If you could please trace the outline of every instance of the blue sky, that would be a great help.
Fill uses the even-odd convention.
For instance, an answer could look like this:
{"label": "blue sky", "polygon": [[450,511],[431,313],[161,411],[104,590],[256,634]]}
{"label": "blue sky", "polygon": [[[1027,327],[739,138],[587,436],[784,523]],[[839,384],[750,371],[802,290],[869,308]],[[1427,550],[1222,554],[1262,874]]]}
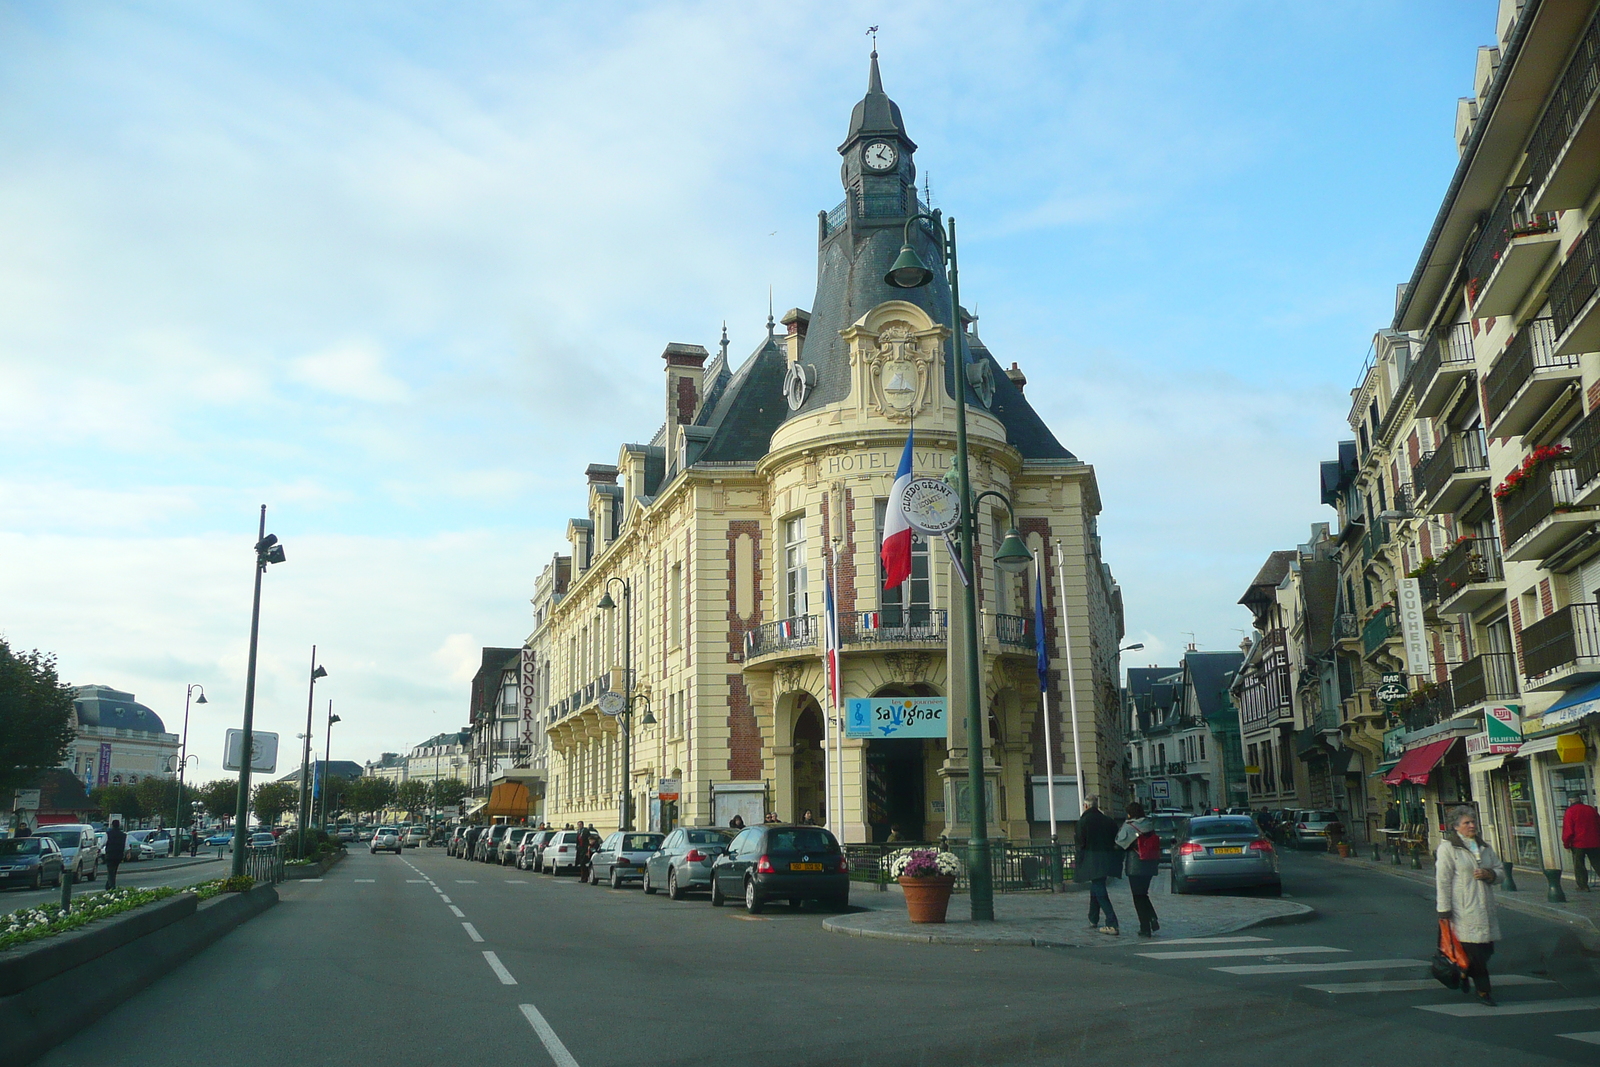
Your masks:
{"label": "blue sky", "polygon": [[902,108],[935,204],[960,220],[963,295],[996,357],[1023,366],[1033,404],[1101,480],[1105,553],[1125,591],[1132,664],[1173,660],[1192,630],[1202,649],[1232,647],[1249,617],[1234,603],[1269,551],[1302,541],[1317,520],[1316,462],[1332,455],[1371,334],[1387,323],[1454,167],[1454,99],[1470,93],[1477,46],[1493,42],[1493,0],[1187,4],[37,4],[0,3],[0,621],[12,645],[56,651],[67,679],[129,688],[173,721],[187,681],[205,682],[212,701],[190,728],[208,776],[242,698],[255,508],[263,502],[291,560],[267,576],[259,721],[293,745],[310,644],[320,644],[340,724],[333,755],[364,760],[462,723],[478,646],[521,641],[533,579],[582,503],[582,468],[656,429],[663,405],[659,352],[669,340],[714,345],[724,318],[737,355],[763,334],[770,285],[779,311],[813,299],[816,214],[841,200],[836,150],[866,79],[866,25],[878,24],[885,87]]}

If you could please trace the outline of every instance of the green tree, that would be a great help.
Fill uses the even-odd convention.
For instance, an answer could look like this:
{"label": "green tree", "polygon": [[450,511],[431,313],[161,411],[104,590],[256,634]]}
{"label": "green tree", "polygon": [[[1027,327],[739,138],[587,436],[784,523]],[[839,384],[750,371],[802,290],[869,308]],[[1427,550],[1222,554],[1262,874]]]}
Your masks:
{"label": "green tree", "polygon": [[435,780],[432,784],[432,803],[440,809],[454,809],[469,793],[467,783],[459,779],[449,778]]}
{"label": "green tree", "polygon": [[54,657],[35,651],[16,655],[5,641],[0,638],[0,796],[8,807],[13,792],[32,783],[41,773],[62,765],[75,735],[75,715],[72,688],[59,680]]}
{"label": "green tree", "polygon": [[109,817],[115,813],[130,822],[144,817],[145,810],[140,800],[137,787],[117,784],[97,788],[90,793],[90,798],[102,815]]}
{"label": "green tree", "polygon": [[214,818],[230,818],[236,813],[238,793],[238,779],[218,779],[193,788],[193,797],[202,803],[207,813]]}
{"label": "green tree", "polygon": [[326,793],[324,813],[330,820],[346,810],[349,783],[344,777],[337,775],[328,775],[324,780],[321,787]]}
{"label": "green tree", "polygon": [[276,824],[285,811],[298,806],[298,784],[283,782],[268,782],[256,786],[252,793],[252,807],[260,824],[270,826]]}
{"label": "green tree", "polygon": [[358,814],[375,814],[392,804],[395,798],[396,785],[391,779],[362,776],[357,778],[348,785],[346,795],[348,808]]}
{"label": "green tree", "polygon": [[170,824],[174,816],[177,800],[177,784],[176,779],[153,777],[143,778],[135,788],[141,811],[148,817],[161,817],[165,824]]}
{"label": "green tree", "polygon": [[396,802],[413,819],[430,806],[431,791],[427,782],[419,780],[408,780],[399,784],[396,790]]}

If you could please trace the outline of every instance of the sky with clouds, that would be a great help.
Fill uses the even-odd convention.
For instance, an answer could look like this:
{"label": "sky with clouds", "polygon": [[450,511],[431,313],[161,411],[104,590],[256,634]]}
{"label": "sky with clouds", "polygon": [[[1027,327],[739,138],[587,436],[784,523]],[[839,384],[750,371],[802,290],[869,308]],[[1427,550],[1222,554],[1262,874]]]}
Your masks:
{"label": "sky with clouds", "polygon": [[960,219],[963,294],[996,358],[1023,366],[1031,399],[1067,446],[1098,468],[1105,553],[1125,591],[1133,663],[1173,661],[1192,631],[1201,648],[1231,648],[1249,617],[1234,603],[1270,549],[1291,547],[1333,514],[1317,502],[1317,462],[1332,455],[1371,334],[1387,323],[1454,167],[1454,99],[1470,93],[1477,46],[1493,42],[1494,0],[1154,3],[104,3],[0,3],[0,632],[14,647],[54,651],[66,680],[130,689],[175,725],[187,682],[203,682],[211,699],[190,724],[201,778],[218,774],[222,732],[242,706],[256,509],[263,501],[290,558],[265,581],[257,726],[291,737],[302,728],[310,645],[317,643],[331,676],[317,690],[340,714],[334,758],[370,759],[463,723],[479,646],[519,644],[529,626],[531,583],[583,502],[582,468],[655,431],[663,404],[659,352],[669,340],[714,345],[724,319],[737,355],[763,336],[770,285],[779,313],[814,296],[816,214],[841,200],[836,149],[866,82],[866,26],[877,23],[886,90],[901,106],[935,205]]}

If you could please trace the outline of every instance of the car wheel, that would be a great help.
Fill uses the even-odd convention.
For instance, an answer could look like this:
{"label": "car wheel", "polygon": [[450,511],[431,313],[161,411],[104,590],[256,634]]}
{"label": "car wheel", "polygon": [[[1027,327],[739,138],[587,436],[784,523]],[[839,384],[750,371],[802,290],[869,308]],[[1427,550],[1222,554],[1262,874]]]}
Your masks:
{"label": "car wheel", "polygon": [[42,885],[42,871],[37,869],[34,873],[30,888],[36,891],[40,889]]}
{"label": "car wheel", "polygon": [[651,881],[649,868],[647,867],[643,876],[642,886],[643,892],[647,895],[654,895],[657,891]]}
{"label": "car wheel", "polygon": [[759,914],[762,910],[764,903],[760,896],[753,878],[746,880],[745,889],[745,906],[748,914]]}
{"label": "car wheel", "polygon": [[791,910],[800,911],[804,904],[804,900],[801,898],[790,898],[788,902]]}
{"label": "car wheel", "polygon": [[97,880],[98,874],[98,864],[97,861],[95,865],[91,870],[88,876],[90,882]]}
{"label": "car wheel", "polygon": [[667,892],[669,899],[680,902],[683,898],[683,892],[680,887],[675,869],[669,870]]}
{"label": "car wheel", "polygon": [[610,887],[613,889],[621,889],[623,884],[618,871],[614,867],[610,876]]}
{"label": "car wheel", "polygon": [[64,873],[63,869],[58,868],[52,887],[59,888],[62,886]]}

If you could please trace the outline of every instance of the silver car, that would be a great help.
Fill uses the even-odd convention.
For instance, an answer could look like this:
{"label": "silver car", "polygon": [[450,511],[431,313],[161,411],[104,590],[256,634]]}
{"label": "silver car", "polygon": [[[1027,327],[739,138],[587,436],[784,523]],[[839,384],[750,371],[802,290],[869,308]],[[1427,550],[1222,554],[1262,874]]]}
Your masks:
{"label": "silver car", "polygon": [[589,878],[591,884],[599,884],[603,881],[609,882],[611,888],[621,888],[625,881],[643,880],[645,866],[651,856],[660,848],[664,837],[662,833],[617,831],[607,837],[591,859]]}
{"label": "silver car", "polygon": [[1197,817],[1190,820],[1172,853],[1171,893],[1179,894],[1206,889],[1259,887],[1274,895],[1282,893],[1278,852],[1251,817],[1222,815]]}
{"label": "silver car", "polygon": [[75,883],[82,879],[96,880],[101,856],[101,849],[97,835],[92,826],[85,824],[59,824],[42,828],[35,836],[48,837],[55,841],[60,848],[63,860],[63,872],[68,881]]}
{"label": "silver car", "polygon": [[671,899],[680,900],[687,891],[699,889],[709,890],[711,883],[711,869],[716,857],[724,853],[738,831],[732,829],[709,827],[705,828],[678,828],[667,835],[660,848],[648,859],[643,880],[644,893],[653,894],[660,888],[666,888]]}
{"label": "silver car", "polygon": [[537,832],[533,828],[525,827],[513,827],[503,837],[498,846],[492,860],[502,866],[510,865],[516,861],[518,848],[522,839],[532,833]]}
{"label": "silver car", "polygon": [[1328,810],[1296,810],[1294,814],[1293,822],[1289,828],[1289,839],[1298,848],[1314,847],[1326,850],[1329,843],[1329,827],[1340,822],[1335,812]]}
{"label": "silver car", "polygon": [[369,847],[370,853],[375,855],[378,851],[391,851],[398,855],[402,854],[403,846],[402,839],[396,827],[380,827],[373,832]]}

